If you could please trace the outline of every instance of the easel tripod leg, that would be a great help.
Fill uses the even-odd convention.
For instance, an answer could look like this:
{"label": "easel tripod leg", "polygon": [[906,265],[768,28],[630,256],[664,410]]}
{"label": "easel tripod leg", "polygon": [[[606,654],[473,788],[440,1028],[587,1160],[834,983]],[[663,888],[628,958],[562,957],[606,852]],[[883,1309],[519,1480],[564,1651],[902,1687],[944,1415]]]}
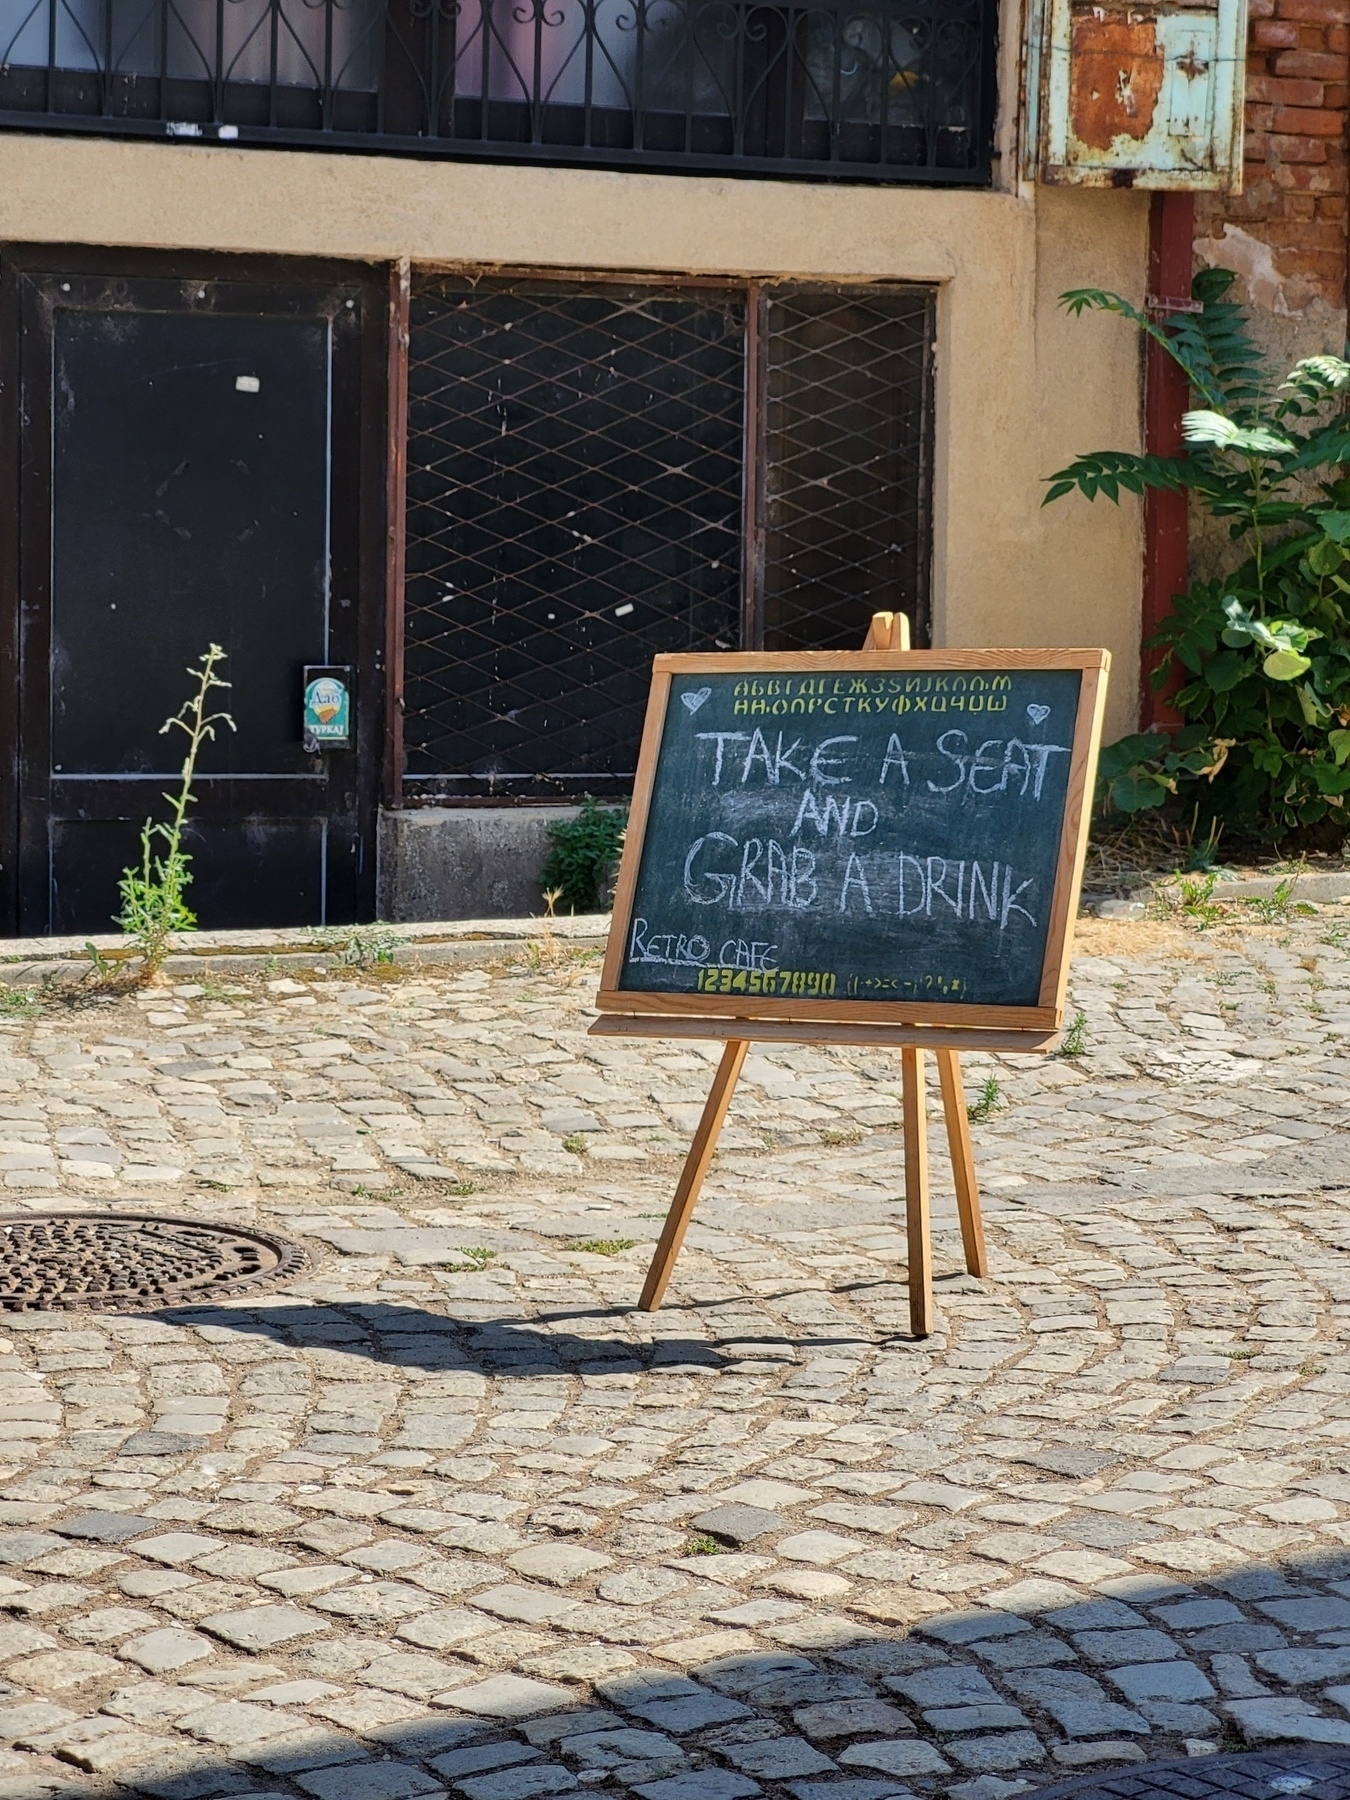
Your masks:
{"label": "easel tripod leg", "polygon": [[983,1278],[988,1274],[988,1262],[969,1126],[958,1054],[955,1050],[937,1049],[936,1054],[959,1218],[968,1273]]}
{"label": "easel tripod leg", "polygon": [[748,1040],[728,1039],[651,1263],[638,1308],[651,1312],[659,1308],[681,1247],[725,1117],[749,1047]]}
{"label": "easel tripod leg", "polygon": [[926,1337],[932,1331],[933,1303],[926,1107],[922,1048],[910,1047],[902,1049],[902,1091],[909,1290],[911,1331],[915,1337]]}

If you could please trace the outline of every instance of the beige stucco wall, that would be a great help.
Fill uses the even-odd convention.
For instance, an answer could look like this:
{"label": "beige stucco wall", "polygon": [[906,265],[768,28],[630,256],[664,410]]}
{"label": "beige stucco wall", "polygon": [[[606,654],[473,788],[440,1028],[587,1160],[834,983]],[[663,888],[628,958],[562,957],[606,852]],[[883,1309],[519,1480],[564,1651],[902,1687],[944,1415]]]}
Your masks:
{"label": "beige stucco wall", "polygon": [[940,283],[934,591],[937,642],[998,645],[1107,644],[1116,662],[1107,734],[1133,726],[1137,691],[1141,544],[1139,507],[1069,499],[1041,512],[1042,477],[1085,449],[1139,447],[1140,359],[1133,331],[1112,317],[1066,318],[1054,300],[1069,285],[1103,285],[1143,299],[1148,199],[1126,192],[1029,190],[1021,194],[718,179],[6,134],[0,135],[0,239],[465,263],[832,279],[902,279]]}

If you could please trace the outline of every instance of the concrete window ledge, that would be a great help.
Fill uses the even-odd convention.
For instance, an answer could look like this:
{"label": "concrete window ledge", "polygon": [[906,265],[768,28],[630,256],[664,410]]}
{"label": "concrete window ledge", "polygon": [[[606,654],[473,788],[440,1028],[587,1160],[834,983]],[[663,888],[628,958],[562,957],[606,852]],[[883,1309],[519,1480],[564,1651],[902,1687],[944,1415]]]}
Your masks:
{"label": "concrete window ledge", "polygon": [[578,816],[575,805],[513,807],[424,807],[382,812],[379,830],[379,913],[393,922],[518,918],[544,912],[539,873],[549,853],[548,826]]}

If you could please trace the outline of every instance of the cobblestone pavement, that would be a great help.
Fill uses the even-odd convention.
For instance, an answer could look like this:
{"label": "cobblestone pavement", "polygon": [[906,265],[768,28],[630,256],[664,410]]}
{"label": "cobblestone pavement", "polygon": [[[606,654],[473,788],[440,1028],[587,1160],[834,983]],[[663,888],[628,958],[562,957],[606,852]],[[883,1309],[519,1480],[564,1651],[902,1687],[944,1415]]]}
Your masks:
{"label": "cobblestone pavement", "polygon": [[1074,980],[1083,1055],[968,1063],[994,1266],[987,1284],[960,1275],[954,1209],[938,1203],[939,1331],[923,1344],[907,1336],[896,1057],[876,1050],[776,1049],[753,1056],[666,1308],[652,1317],[631,1310],[716,1050],[585,1037],[594,960],[348,981],[281,979],[64,1005],[0,1022],[0,1163],[13,1211],[69,1199],[274,1224],[315,1252],[314,1270],[290,1287],[173,1313],[9,1315],[0,1422],[0,1790],[10,1800],[127,1792],[177,1800],[244,1794],[329,1800],[518,1800],[577,1791],[654,1800],[875,1800],[909,1794],[991,1800],[1087,1767],[1287,1740],[1350,1744],[1350,1136],[1350,925],[1331,907],[1289,924],[1191,935],[1165,925],[1084,925]]}

